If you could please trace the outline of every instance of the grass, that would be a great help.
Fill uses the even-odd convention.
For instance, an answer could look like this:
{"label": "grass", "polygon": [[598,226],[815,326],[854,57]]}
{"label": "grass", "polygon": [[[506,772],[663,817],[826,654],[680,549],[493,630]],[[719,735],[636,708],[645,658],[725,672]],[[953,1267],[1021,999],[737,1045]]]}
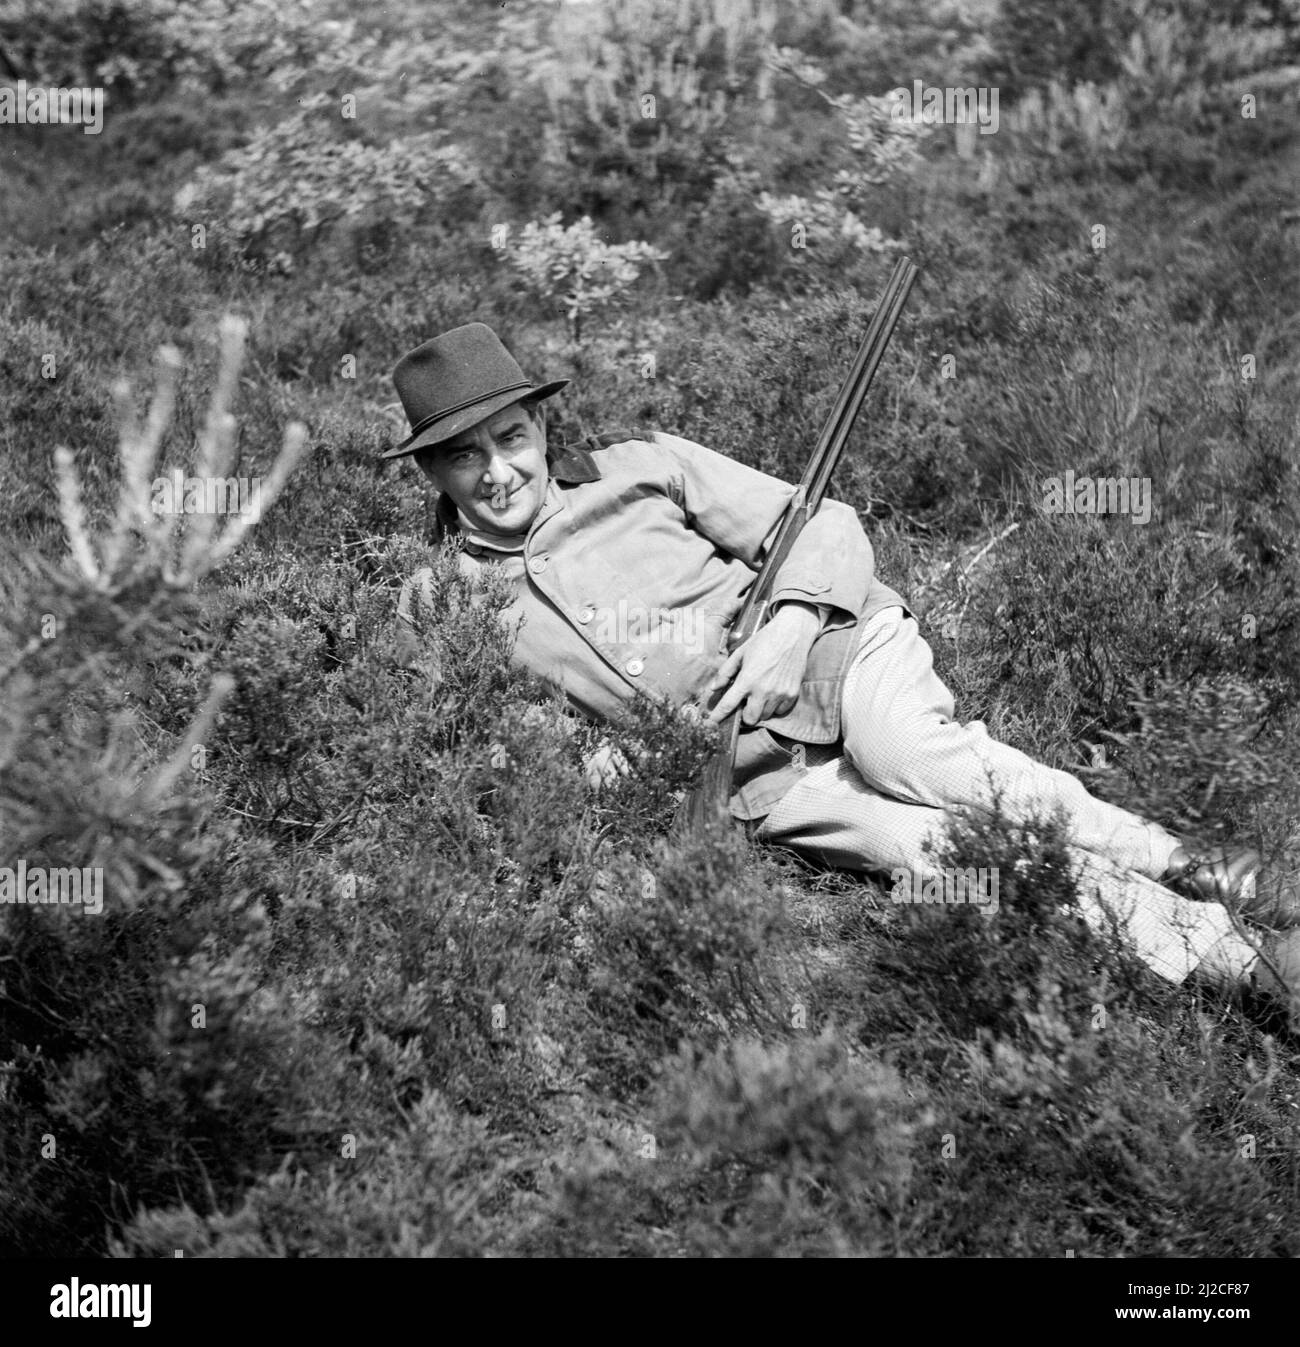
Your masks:
{"label": "grass", "polygon": [[[705,748],[697,732],[644,707],[614,737],[639,770],[618,792],[593,793],[581,765],[598,738],[510,666],[497,593],[476,610],[453,562],[428,548],[433,504],[412,472],[376,459],[399,430],[387,371],[417,341],[472,317],[496,324],[529,371],[576,381],[557,407],[556,442],[621,425],[662,427],[793,478],[889,264],[871,254],[828,266],[767,239],[740,269],[728,238],[762,236],[743,173],[773,174],[837,154],[833,115],[792,87],[776,92],[769,124],[742,103],[726,134],[747,164],[727,180],[712,145],[682,144],[681,176],[657,194],[636,174],[592,167],[580,187],[593,215],[675,253],[625,307],[594,315],[578,348],[482,242],[512,198],[490,179],[535,111],[527,85],[459,126],[482,137],[483,196],[388,231],[373,217],[323,235],[284,272],[254,268],[226,245],[198,252],[168,203],[194,167],[249,137],[233,95],[199,118],[174,91],[141,96],[95,147],[57,127],[13,128],[0,325],[0,482],[11,514],[0,591],[5,859],[105,867],[105,914],[0,907],[0,1250],[8,1254],[375,1255],[427,1254],[1296,1256],[1297,1043],[1264,1008],[1162,984],[1079,923],[1056,834],[995,819],[955,824],[953,858],[1014,875],[998,916],[895,907],[872,877],[826,872],[723,831],[675,844],[666,825]],[[835,484],[868,524],[882,576],[912,602],[963,717],[1164,824],[1259,841],[1271,858],[1295,863],[1298,484],[1294,467],[1294,138],[1279,119],[1208,114],[1185,126],[1150,115],[1116,152],[1046,155],[1030,130],[998,135],[996,185],[936,140],[913,177],[877,194],[874,219],[920,259],[924,274]],[[143,409],[158,345],[174,342],[184,361],[162,463],[186,466],[205,422],[226,311],[249,320],[248,352],[235,397],[234,472],[267,473],[290,421],[303,422],[311,448],[269,514],[221,567],[169,585],[158,553],[136,544],[98,589],[69,570],[52,450],[74,448],[92,538],[109,536],[121,479],[113,383],[127,375]],[[1152,522],[1043,516],[1041,479],[1065,470],[1152,479]],[[393,614],[402,578],[428,565],[435,599],[415,661],[397,645]],[[575,171],[542,157],[520,190],[544,218]],[[854,53],[813,21],[795,35],[840,79]],[[930,50],[922,21],[888,13],[885,50]],[[221,674],[234,681],[196,743],[186,737]],[[609,126],[585,125],[577,153],[596,165]],[[1094,252],[1087,228],[1101,219],[1111,242]]]}

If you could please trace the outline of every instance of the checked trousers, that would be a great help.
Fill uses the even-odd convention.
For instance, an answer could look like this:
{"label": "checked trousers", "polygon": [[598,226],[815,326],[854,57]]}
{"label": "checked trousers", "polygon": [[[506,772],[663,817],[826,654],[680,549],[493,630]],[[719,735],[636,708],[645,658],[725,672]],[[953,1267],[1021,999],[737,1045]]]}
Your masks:
{"label": "checked trousers", "polygon": [[916,622],[899,606],[883,610],[866,625],[843,689],[841,742],[832,758],[810,762],[801,779],[782,797],[754,833],[757,840],[793,848],[839,868],[892,871],[901,867],[928,877],[939,873],[925,843],[941,843],[949,811],[960,808],[989,811],[996,791],[1004,815],[1016,824],[1062,812],[1084,918],[1098,929],[1117,929],[1136,955],[1156,973],[1173,982],[1183,981],[1213,945],[1233,930],[1230,914],[1220,904],[1189,901],[1156,883],[1178,840],[1155,824],[1092,796],[1078,780],[989,737],[982,722],[958,723],[951,694],[934,671],[932,653]]}

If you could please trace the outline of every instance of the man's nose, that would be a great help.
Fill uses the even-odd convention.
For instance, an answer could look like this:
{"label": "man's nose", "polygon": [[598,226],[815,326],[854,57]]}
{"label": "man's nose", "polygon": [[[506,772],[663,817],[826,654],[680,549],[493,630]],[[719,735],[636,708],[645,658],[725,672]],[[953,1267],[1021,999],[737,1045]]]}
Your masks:
{"label": "man's nose", "polygon": [[507,484],[511,478],[511,469],[508,460],[500,452],[490,452],[484,466],[484,480],[492,484]]}

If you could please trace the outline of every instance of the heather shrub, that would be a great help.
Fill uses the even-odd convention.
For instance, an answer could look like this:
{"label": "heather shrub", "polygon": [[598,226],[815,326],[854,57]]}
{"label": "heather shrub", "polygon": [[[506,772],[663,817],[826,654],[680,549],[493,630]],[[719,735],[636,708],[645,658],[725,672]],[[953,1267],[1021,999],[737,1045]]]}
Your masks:
{"label": "heather shrub", "polygon": [[399,228],[434,203],[450,209],[455,189],[469,185],[473,174],[460,149],[441,143],[433,133],[391,139],[379,146],[346,134],[335,100],[324,93],[301,100],[301,109],[255,134],[246,146],[228,151],[214,167],[202,167],[175,196],[174,213],[192,231],[197,224],[211,234],[214,254],[286,271],[337,223],[372,214]]}
{"label": "heather shrub", "polygon": [[956,822],[935,861],[948,866],[998,867],[1000,907],[992,917],[962,905],[892,908],[887,921],[870,926],[870,946],[850,932],[852,958],[817,981],[811,996],[820,1013],[838,1016],[898,1069],[913,1091],[924,1090],[926,1112],[911,1136],[909,1204],[898,1217],[897,1236],[910,1251],[1016,1256],[1204,1255],[1242,1247],[1266,1256],[1290,1247],[1282,1226],[1270,1216],[1270,1169],[1249,1158],[1288,1147],[1287,1089],[1272,1038],[1253,1036],[1212,1008],[1197,1015],[1181,991],[1155,979],[1119,947],[1113,932],[1088,928],[1079,914],[1072,872],[1054,823],[1012,827],[994,814]]}
{"label": "heather shrub", "polygon": [[[1265,598],[1241,570],[1229,541],[1187,527],[1152,524],[1141,528],[1094,519],[1041,516],[1027,521],[988,558],[985,578],[970,599],[964,640],[977,651],[983,673],[967,694],[1006,708],[1009,699],[998,685],[1014,669],[1025,700],[1050,710],[1051,735],[1045,730],[1033,750],[1063,763],[1096,758],[1137,727],[1141,702],[1163,677],[1171,715],[1182,696],[1172,690],[1252,677],[1258,702],[1272,714],[1293,703],[1290,685],[1256,672],[1292,646],[1295,625],[1293,601],[1267,584]],[[1145,575],[1147,583],[1116,591],[1116,575]],[[1261,621],[1269,626],[1264,650],[1256,645]]]}
{"label": "heather shrub", "polygon": [[822,24],[820,33],[806,35],[800,45],[826,65],[830,77],[859,82],[863,88],[882,92],[919,77],[928,83],[962,85],[978,83],[977,72],[990,51],[992,7],[986,4],[963,4],[956,0],[939,0],[922,10],[904,0],[855,0],[850,7],[839,7],[841,14],[851,20],[851,27],[838,18]]}
{"label": "heather shrub", "polygon": [[1159,678],[1151,689],[1133,688],[1129,704],[1135,728],[1108,732],[1096,789],[1135,812],[1158,819],[1174,831],[1199,837],[1228,839],[1257,834],[1262,802],[1295,798],[1295,770],[1289,754],[1264,751],[1287,743],[1270,724],[1270,698],[1261,687],[1243,678],[1222,674],[1188,681]]}
{"label": "heather shrub", "polygon": [[911,1151],[919,1110],[892,1067],[854,1052],[831,1031],[774,1046],[743,1036],[706,1054],[685,1050],[672,1060],[657,1090],[657,1112],[665,1147],[686,1157],[704,1209],[698,1219],[686,1223],[680,1235],[686,1250],[698,1256],[846,1255],[887,1256],[894,1251],[897,1222],[907,1203],[912,1177]]}
{"label": "heather shrub", "polygon": [[[387,826],[422,827],[412,799],[431,789],[430,770],[464,775],[466,789],[477,779],[485,796],[492,794],[486,777],[459,773],[454,754],[477,756],[489,773],[492,746],[501,738],[500,718],[512,705],[541,691],[507,666],[511,634],[493,618],[508,599],[499,583],[484,596],[484,606],[476,609],[451,551],[437,556],[409,540],[369,541],[369,574],[363,579],[340,568],[322,577],[315,568],[293,559],[284,563],[274,585],[226,592],[224,632],[216,642],[216,654],[238,679],[221,732],[214,745],[228,797],[251,817],[278,828],[281,813],[315,829],[336,817],[355,819],[383,806]],[[425,560],[427,603],[416,605],[414,633],[397,624],[398,582]],[[377,738],[373,719],[382,707],[392,729]]]}
{"label": "heather shrub", "polygon": [[1011,826],[997,810],[987,815],[970,815],[954,825],[945,847],[932,857],[932,864],[941,870],[971,869],[992,876],[994,903],[979,908],[974,902],[898,905],[888,936],[876,953],[877,970],[867,1008],[872,1039],[882,1032],[894,1035],[897,1049],[909,1060],[913,1043],[936,1043],[951,1036],[962,1041],[983,1030],[1007,1041],[1022,1040],[1045,999],[1076,1020],[1089,1015],[1100,996],[1101,968],[1113,959],[1115,943],[1108,933],[1091,930],[1082,919],[1072,866],[1059,823],[1048,818]]}
{"label": "heather shrub", "polygon": [[697,781],[718,743],[718,731],[706,722],[686,719],[673,707],[642,697],[631,704],[622,720],[611,727],[589,729],[584,743],[590,750],[606,743],[621,755],[630,768],[613,789],[592,803],[593,814],[606,826],[614,826],[625,842],[656,838],[667,829],[683,796]]}
{"label": "heather shrub", "polygon": [[[714,734],[648,701],[605,728],[576,721],[549,689],[511,670],[501,591],[474,593],[432,538],[434,494],[408,463],[377,460],[406,430],[389,371],[416,342],[468,320],[491,322],[532,377],[575,379],[547,408],[553,444],[608,430],[671,430],[788,479],[799,476],[898,244],[923,271],[830,493],[861,511],[881,574],[917,611],[960,714],[1163,824],[1260,845],[1282,873],[1297,860],[1296,558],[1294,224],[1288,211],[1296,25],[1286,6],[1094,5],[1069,20],[1031,5],[636,0],[597,6],[393,4],[355,21],[337,5],[0,5],[0,59],[30,81],[107,85],[103,136],[58,126],[13,127],[0,213],[0,477],[14,543],[0,571],[0,862],[103,865],[105,910],[0,905],[0,1244],[6,1252],[234,1256],[844,1254],[927,1256],[1286,1256],[1296,1253],[1294,1040],[1261,1004],[1161,982],[1086,925],[1054,825],[967,819],[939,862],[1000,872],[999,913],[894,904],[887,885],[753,850],[738,834],[676,840],[669,823]],[[228,520],[158,519],[122,500],[121,487],[225,449],[232,474],[269,475],[288,420],[312,448],[253,531],[226,548]],[[169,430],[144,468],[114,446],[114,380],[168,342],[183,352]],[[989,138],[886,124],[883,97],[912,83],[1002,86],[1001,128]],[[1044,480],[1065,473],[1151,479],[1151,521],[1045,515]],[[210,421],[209,388],[224,377],[212,314],[248,316],[236,425]],[[585,765],[601,746],[621,753],[629,775],[595,790]],[[641,276],[595,274],[634,239]],[[511,262],[526,222],[536,222],[529,279]],[[408,629],[395,618],[402,583],[424,596]]]}
{"label": "heather shrub", "polygon": [[56,327],[38,320],[0,317],[0,415],[0,471],[12,492],[10,509],[14,540],[25,542],[58,526],[48,451],[32,463],[35,444],[74,443],[88,434],[95,437],[106,421],[107,399],[88,372],[87,362],[78,343]]}
{"label": "heather shrub", "polygon": [[328,18],[329,7],[315,0],[290,8],[264,0],[186,0],[139,0],[129,5],[120,0],[50,0],[9,0],[0,11],[0,42],[26,79],[47,85],[106,85],[113,100],[134,104],[168,93],[177,86],[222,92],[228,84],[260,79],[283,80],[291,72],[340,65],[360,45],[353,23]]}
{"label": "heather shrub", "polygon": [[492,1200],[517,1163],[502,1140],[489,1137],[483,1124],[450,1105],[437,1091],[427,1090],[409,1107],[410,1128],[399,1137],[359,1136],[356,1160],[339,1161],[314,1174],[283,1166],[251,1186],[240,1205],[232,1211],[201,1214],[188,1206],[138,1210],[111,1250],[118,1257],[171,1257],[179,1247],[189,1257],[423,1257],[478,1255],[492,1251],[492,1237],[501,1238],[501,1222],[492,1221]]}
{"label": "heather shrub", "polygon": [[[106,121],[102,145],[124,173],[132,177],[145,173],[170,184],[184,182],[199,165],[219,158],[242,140],[224,106],[215,112],[210,101],[201,106],[180,94],[168,100],[150,103],[147,107],[129,110]],[[166,213],[167,195],[149,194],[151,220]]]}
{"label": "heather shrub", "polygon": [[[612,368],[597,371],[589,386],[575,392],[583,407],[600,402],[634,411],[651,427],[683,435],[774,475],[797,481],[859,343],[886,268],[871,282],[871,299],[852,289],[809,296],[796,304],[765,294],[751,296],[747,304],[719,300],[705,319],[705,306],[698,306],[702,322],[687,329],[668,359],[659,359],[654,379],[645,379],[631,357]],[[941,409],[926,389],[902,391],[893,386],[887,401],[883,388],[874,392],[861,411],[857,430],[851,435],[832,494],[866,512],[870,509],[878,474],[914,507],[916,491],[942,492],[939,482],[955,484],[963,468],[951,431],[943,425]],[[907,369],[910,319],[904,318],[890,346],[889,367]],[[902,466],[904,443],[916,446]],[[933,475],[915,463],[932,465]]]}
{"label": "heather shrub", "polygon": [[1124,46],[1138,21],[1130,0],[1090,0],[1069,16],[1038,0],[1001,0],[989,36],[992,49],[983,72],[988,83],[1001,85],[1009,98],[1058,78],[1067,85],[1106,81],[1118,75]]}
{"label": "heather shrub", "polygon": [[[880,1255],[894,1248],[893,1233],[909,1199],[912,1136],[925,1114],[889,1067],[848,1047],[832,1030],[773,1042],[746,1034],[707,1050],[685,1046],[667,1058],[644,1113],[599,1120],[580,1144],[572,1144],[541,1176],[538,1201],[517,1246],[522,1253],[562,1255],[757,1256]],[[686,1218],[665,1229],[661,1214],[686,1202]]]}
{"label": "heather shrub", "polygon": [[167,68],[170,45],[161,29],[161,6],[134,7],[117,0],[65,0],[51,5],[12,0],[0,10],[0,43],[23,78],[57,86],[114,85],[113,92],[128,98]]}
{"label": "heather shrub", "polygon": [[[1293,1228],[1275,1206],[1294,1207],[1295,1193],[1275,1194],[1270,1162],[1254,1158],[1275,1146],[1289,1148],[1277,1061],[1266,1039],[1263,1070],[1234,1037],[1185,1015],[1156,1035],[1147,1016],[1114,1013],[1080,1025],[1049,998],[1031,1020],[1031,1042],[1012,1043],[983,1034],[962,1046],[954,1040],[944,1076],[931,1096],[934,1126],[914,1140],[916,1222],[910,1234],[912,1245],[989,1256],[1155,1256],[1222,1256],[1228,1250],[1283,1257],[1294,1247]],[[1024,1193],[1052,1192],[1051,1202],[1024,1201]]]}
{"label": "heather shrub", "polygon": [[700,839],[657,849],[643,864],[613,858],[594,878],[582,915],[589,1012],[602,1026],[600,1040],[589,1048],[590,1063],[616,1092],[646,1085],[649,1065],[685,1040],[706,1044],[744,1029],[761,1034],[789,1021],[800,994],[795,966],[781,976],[777,960],[789,943],[780,890],[756,895],[743,862],[743,849],[737,838],[711,830]]}
{"label": "heather shrub", "polygon": [[[330,1060],[320,1057],[277,993],[258,993],[262,915],[233,887],[203,894],[168,893],[160,880],[145,888],[135,911],[121,912],[121,888],[109,878],[102,917],[39,910],[6,915],[3,947],[22,968],[6,984],[7,1015],[0,1056],[6,1065],[4,1193],[0,1246],[8,1256],[100,1251],[105,1232],[126,1218],[134,1204],[170,1201],[179,1192],[200,1205],[226,1203],[294,1141],[288,1115],[321,1106],[331,1093]],[[196,850],[154,833],[145,859],[165,873],[200,863]],[[234,910],[220,935],[204,933],[213,907]],[[195,819],[181,814],[173,825],[192,829]],[[107,875],[113,875],[112,856],[99,856]],[[216,847],[227,839],[211,829]],[[37,864],[45,853],[29,847]]]}

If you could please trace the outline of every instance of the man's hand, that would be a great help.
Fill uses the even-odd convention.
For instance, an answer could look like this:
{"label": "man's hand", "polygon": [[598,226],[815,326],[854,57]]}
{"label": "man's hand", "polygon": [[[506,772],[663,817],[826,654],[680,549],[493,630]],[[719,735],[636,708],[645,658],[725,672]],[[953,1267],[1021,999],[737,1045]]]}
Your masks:
{"label": "man's hand", "polygon": [[616,787],[624,776],[628,775],[631,769],[625,757],[618,749],[607,743],[603,744],[585,760],[584,769],[589,786],[594,790],[610,787]]}
{"label": "man's hand", "polygon": [[782,605],[767,623],[758,630],[751,639],[731,654],[719,669],[708,689],[712,692],[728,688],[708,717],[711,723],[719,724],[743,703],[741,719],[744,724],[753,725],[770,717],[787,713],[797,701],[809,653],[820,627],[819,611],[811,605],[789,602]]}

